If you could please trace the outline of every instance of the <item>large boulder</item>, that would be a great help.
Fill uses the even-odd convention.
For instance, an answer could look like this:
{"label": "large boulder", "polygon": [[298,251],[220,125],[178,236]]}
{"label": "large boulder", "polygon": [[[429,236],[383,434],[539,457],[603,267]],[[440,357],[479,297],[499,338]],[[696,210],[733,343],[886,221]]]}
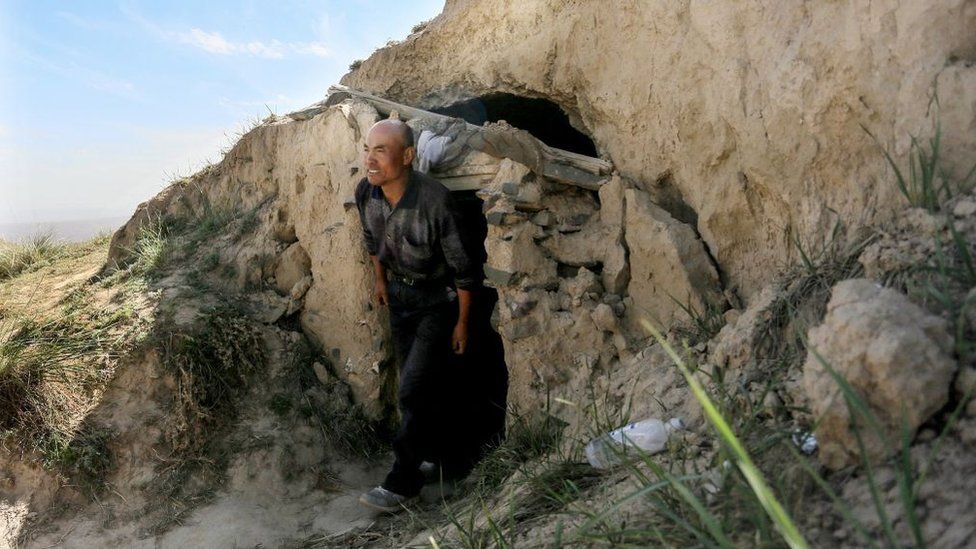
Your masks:
{"label": "large boulder", "polygon": [[709,303],[716,304],[721,299],[718,293],[719,279],[702,242],[690,226],[675,219],[667,212],[651,202],[649,194],[629,188],[625,193],[625,240],[630,253],[630,276],[628,292],[638,310],[634,312],[664,326],[669,326],[676,320],[688,320],[681,307],[690,307],[702,312]]}
{"label": "large boulder", "polygon": [[867,279],[853,279],[838,283],[834,288],[823,323],[811,329],[808,335],[808,355],[804,367],[804,385],[812,411],[818,423],[816,432],[820,445],[820,461],[830,468],[837,469],[860,462],[860,454],[851,412],[838,384],[828,370],[826,364],[846,380],[877,419],[876,427],[858,416],[856,426],[863,439],[868,459],[875,460],[888,455],[899,447],[902,426],[906,426],[913,437],[919,426],[947,403],[949,386],[956,368],[951,356],[952,342],[943,319],[931,314],[909,301],[907,297],[895,290],[884,288]]}
{"label": "large boulder", "polygon": [[287,296],[295,286],[306,277],[311,274],[311,261],[303,246],[299,243],[295,242],[285,249],[279,257],[275,269],[275,278],[276,286],[280,293]]}

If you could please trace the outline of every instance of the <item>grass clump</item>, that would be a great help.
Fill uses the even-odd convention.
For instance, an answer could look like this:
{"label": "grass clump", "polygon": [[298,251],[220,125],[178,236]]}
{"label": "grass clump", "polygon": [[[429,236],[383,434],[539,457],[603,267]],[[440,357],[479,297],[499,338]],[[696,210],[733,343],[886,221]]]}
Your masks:
{"label": "grass clump", "polygon": [[265,368],[266,360],[260,331],[240,313],[225,306],[212,309],[191,328],[167,332],[157,343],[162,353],[162,366],[175,377],[177,383],[170,420],[164,430],[164,436],[170,447],[169,455],[161,458],[161,464],[147,491],[155,500],[149,507],[160,513],[158,522],[150,529],[151,533],[158,534],[179,523],[197,506],[210,500],[221,483],[235,448],[228,436],[238,414],[239,404],[251,379]]}
{"label": "grass clump", "polygon": [[[737,467],[748,483],[757,500],[773,522],[776,529],[791,548],[806,548],[808,545],[791,518],[770,488],[763,475],[755,464],[744,446],[713,402],[699,381],[692,374],[681,358],[654,327],[646,323],[645,327],[649,329],[668,354],[684,376],[690,387],[694,396],[704,409],[706,417],[718,433],[723,444],[729,451]],[[695,505],[695,497],[686,491],[681,491],[683,498],[691,504],[702,518],[710,534],[724,546],[728,546],[727,540],[722,540],[721,530],[716,527],[717,522],[707,516],[703,505]]]}
{"label": "grass clump", "polygon": [[[384,428],[368,418],[360,406],[354,403],[351,390],[347,384],[334,375],[330,375],[325,383],[321,382],[315,373],[313,364],[317,358],[309,353],[304,356],[297,356],[293,364],[295,370],[294,374],[298,381],[298,392],[302,399],[293,406],[297,412],[318,426],[324,437],[341,456],[373,462],[386,455],[389,450],[388,435]],[[322,365],[329,362],[323,358],[318,356],[318,360]]]}
{"label": "grass clump", "polygon": [[708,341],[718,334],[726,322],[722,307],[710,301],[705,302],[700,311],[690,299],[687,303],[683,303],[672,296],[668,296],[687,316],[688,320],[676,326],[673,332],[682,340],[686,340],[692,345]]}
{"label": "grass clump", "polygon": [[260,333],[245,317],[230,308],[220,307],[208,312],[193,330],[169,333],[163,343],[163,366],[177,377],[176,403],[176,422],[170,432],[170,440],[175,452],[198,452],[228,418],[234,417],[235,397],[239,396],[250,378],[264,367],[265,358]]}
{"label": "grass clump", "polygon": [[132,247],[127,250],[129,257],[129,263],[126,269],[126,273],[131,276],[142,277],[152,277],[157,274],[171,256],[173,249],[171,227],[160,218],[151,219],[140,227],[138,234]]}
{"label": "grass clump", "polygon": [[491,495],[507,480],[528,463],[543,457],[553,450],[560,441],[564,423],[545,412],[540,418],[528,418],[515,412],[510,412],[511,418],[506,438],[499,446],[487,454],[474,470],[469,481],[477,494],[483,497]]}
{"label": "grass clump", "polygon": [[69,296],[54,319],[22,319],[0,334],[0,437],[25,452],[35,456],[45,468],[61,472],[94,492],[110,462],[107,445],[111,433],[84,421],[113,374],[118,359],[133,343],[131,326],[133,313],[128,309],[107,310],[91,308],[87,291],[82,289]]}
{"label": "grass clump", "polygon": [[64,255],[67,248],[66,245],[56,240],[52,233],[41,233],[26,238],[23,242],[15,243],[0,240],[0,280],[4,280],[35,269],[41,266],[46,265]]}
{"label": "grass clump", "polygon": [[877,239],[873,231],[865,230],[850,236],[842,223],[838,221],[825,241],[818,246],[806,246],[794,235],[793,240],[799,259],[782,277],[784,281],[781,292],[770,306],[765,325],[759,332],[761,339],[755,343],[758,354],[774,363],[796,364],[805,357],[805,344],[802,337],[806,328],[819,322],[824,317],[831,290],[837,282],[863,275],[863,267],[858,260],[865,248]]}
{"label": "grass clump", "polygon": [[941,164],[941,124],[937,121],[933,136],[924,143],[915,136],[911,136],[907,170],[903,171],[887,149],[881,146],[880,141],[866,127],[861,127],[878,145],[895,176],[895,181],[901,193],[912,207],[920,207],[934,213],[939,211],[944,203],[957,194],[969,192],[976,183],[976,164],[969,170],[968,174],[959,181],[953,181]]}

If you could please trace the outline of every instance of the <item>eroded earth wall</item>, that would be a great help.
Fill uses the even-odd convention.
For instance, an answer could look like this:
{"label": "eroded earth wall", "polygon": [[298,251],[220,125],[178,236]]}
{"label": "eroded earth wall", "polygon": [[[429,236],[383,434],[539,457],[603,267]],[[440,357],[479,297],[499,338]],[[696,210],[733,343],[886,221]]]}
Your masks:
{"label": "eroded earth wall", "polygon": [[[878,146],[862,125],[903,160],[912,134],[930,135],[937,115],[941,120],[945,169],[956,173],[971,166],[976,126],[976,1],[848,3],[588,2],[483,0],[447,2],[444,13],[405,41],[379,50],[343,82],[409,104],[430,107],[497,91],[547,98],[559,104],[617,168],[595,192],[552,182],[511,161],[503,161],[494,182],[481,192],[489,228],[486,242],[488,282],[500,291],[495,324],[502,336],[512,377],[509,401],[524,410],[540,410],[546,402],[568,402],[552,412],[575,424],[595,389],[646,413],[668,413],[688,399],[672,390],[663,370],[648,378],[660,358],[643,352],[647,336],[639,322],[650,319],[663,328],[685,318],[685,307],[747,306],[795,253],[795,242],[821,242],[840,220],[847,228],[881,219],[903,205]],[[164,215],[198,215],[207,208],[223,207],[257,216],[257,237],[223,246],[220,261],[237,266],[235,284],[267,303],[269,323],[293,315],[372,417],[382,416],[391,355],[382,311],[371,305],[372,280],[352,199],[359,172],[359,147],[378,113],[364,102],[350,101],[302,117],[272,119],[244,136],[222,162],[172,186],[141,207],[113,241],[110,262],[124,258],[145,221]],[[938,89],[939,107],[928,101]],[[635,379],[651,385],[635,391]]]}
{"label": "eroded earth wall", "polygon": [[[792,240],[821,243],[838,219],[851,226],[889,217],[901,202],[878,146],[861,126],[870,130],[895,157],[904,160],[912,135],[931,137],[936,116],[941,118],[945,168],[958,175],[972,166],[976,125],[976,3],[970,0],[841,2],[590,0],[447,0],[443,14],[404,41],[379,50],[342,80],[344,84],[409,104],[429,108],[495,92],[547,98],[561,105],[578,128],[590,134],[605,157],[663,206],[683,202],[697,213],[697,226],[729,284],[748,300],[796,250]],[[939,109],[930,102],[938,90]]]}

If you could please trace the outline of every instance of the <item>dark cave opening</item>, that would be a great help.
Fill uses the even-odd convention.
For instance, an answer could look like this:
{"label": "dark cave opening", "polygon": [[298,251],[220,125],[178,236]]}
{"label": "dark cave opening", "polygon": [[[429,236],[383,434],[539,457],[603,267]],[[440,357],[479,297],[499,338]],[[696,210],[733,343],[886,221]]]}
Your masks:
{"label": "dark cave opening", "polygon": [[590,137],[572,126],[566,113],[555,103],[546,99],[525,97],[507,93],[495,93],[460,102],[438,109],[432,109],[433,112],[463,119],[470,123],[481,126],[486,122],[496,122],[502,119],[513,126],[526,131],[549,146],[592,157],[598,157],[596,146]]}

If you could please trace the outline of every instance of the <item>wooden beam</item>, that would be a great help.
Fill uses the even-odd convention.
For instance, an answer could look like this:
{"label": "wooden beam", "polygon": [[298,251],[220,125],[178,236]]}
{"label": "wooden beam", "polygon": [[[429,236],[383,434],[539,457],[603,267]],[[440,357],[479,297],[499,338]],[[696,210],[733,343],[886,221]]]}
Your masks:
{"label": "wooden beam", "polygon": [[[538,150],[539,156],[528,155],[516,146],[510,147],[506,146],[506,139],[497,137],[505,130],[494,130],[465,123],[468,130],[479,134],[483,138],[470,141],[472,147],[499,158],[510,158],[526,165],[541,175],[554,180],[592,190],[598,190],[611,171],[613,166],[607,161],[548,146],[526,132],[512,128],[513,140],[525,142],[526,136],[532,140],[532,148]],[[402,120],[421,118],[434,120],[453,121],[457,119],[395,102],[364,92],[339,85],[329,87],[329,95],[324,104],[325,108],[335,105],[349,98],[355,98],[366,102],[375,108],[381,114],[388,116],[391,112],[396,111]],[[299,111],[307,117],[307,111]]]}

